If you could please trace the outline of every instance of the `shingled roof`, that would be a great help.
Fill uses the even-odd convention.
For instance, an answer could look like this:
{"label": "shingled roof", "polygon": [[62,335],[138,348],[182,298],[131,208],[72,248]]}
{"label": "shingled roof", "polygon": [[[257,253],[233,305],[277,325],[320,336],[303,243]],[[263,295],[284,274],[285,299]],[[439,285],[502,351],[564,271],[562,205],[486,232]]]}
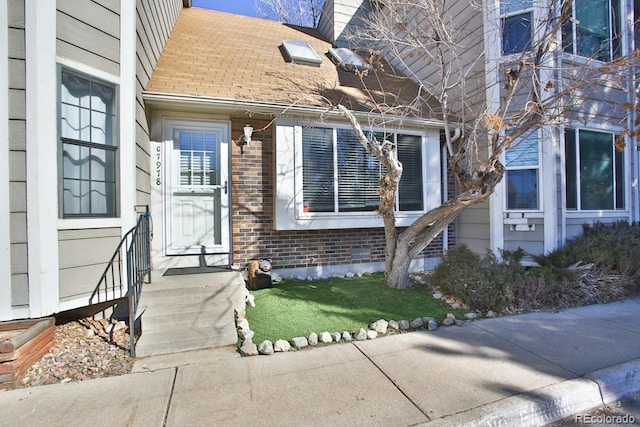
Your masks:
{"label": "shingled roof", "polygon": [[[149,94],[159,94],[258,102],[288,105],[321,107],[340,102],[354,111],[369,111],[372,107],[371,97],[386,105],[409,104],[418,92],[418,87],[409,80],[395,74],[388,64],[382,62],[382,68],[363,77],[352,71],[345,71],[333,64],[326,53],[332,46],[314,29],[298,27],[278,22],[198,8],[187,8],[182,11],[159,60],[145,92]],[[299,40],[307,42],[323,60],[319,66],[300,65],[286,61],[282,51],[282,40]]]}

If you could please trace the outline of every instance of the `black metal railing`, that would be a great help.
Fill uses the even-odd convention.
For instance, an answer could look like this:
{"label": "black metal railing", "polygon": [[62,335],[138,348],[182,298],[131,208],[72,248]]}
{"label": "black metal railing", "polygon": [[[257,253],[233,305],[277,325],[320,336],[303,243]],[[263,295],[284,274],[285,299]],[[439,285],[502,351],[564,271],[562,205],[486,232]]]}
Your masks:
{"label": "black metal railing", "polygon": [[130,356],[135,356],[136,323],[138,306],[143,285],[146,277],[151,281],[150,243],[151,239],[151,217],[148,206],[144,206],[145,210],[139,217],[136,225],[124,235],[110,260],[89,300],[89,305],[101,304],[126,298],[128,305],[127,314],[129,326],[130,342]]}

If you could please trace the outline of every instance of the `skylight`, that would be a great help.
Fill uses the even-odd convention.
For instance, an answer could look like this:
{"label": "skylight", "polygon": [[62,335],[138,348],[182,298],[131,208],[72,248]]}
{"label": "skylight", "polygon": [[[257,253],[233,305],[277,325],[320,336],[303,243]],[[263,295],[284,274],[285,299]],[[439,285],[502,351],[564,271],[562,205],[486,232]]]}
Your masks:
{"label": "skylight", "polygon": [[308,43],[300,40],[286,40],[282,42],[282,47],[288,58],[292,63],[313,66],[319,66],[323,60],[320,57]]}
{"label": "skylight", "polygon": [[336,64],[347,71],[351,71],[355,69],[360,70],[368,69],[369,65],[358,54],[347,48],[330,48],[328,53],[330,57]]}

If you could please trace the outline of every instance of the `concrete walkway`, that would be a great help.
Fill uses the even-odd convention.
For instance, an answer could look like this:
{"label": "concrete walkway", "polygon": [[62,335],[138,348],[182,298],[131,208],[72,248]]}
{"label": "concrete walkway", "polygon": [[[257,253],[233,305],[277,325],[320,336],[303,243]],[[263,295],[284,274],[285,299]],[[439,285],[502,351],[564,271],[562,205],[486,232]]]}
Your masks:
{"label": "concrete walkway", "polygon": [[195,274],[168,276],[162,276],[162,271],[153,271],[152,276],[152,283],[144,285],[139,307],[141,315],[142,333],[136,347],[136,355],[140,357],[231,345],[236,344],[238,339],[234,321],[234,308],[244,308],[245,283],[239,271],[223,271],[205,274]]}
{"label": "concrete walkway", "polygon": [[367,341],[341,344],[269,356],[242,358],[230,347],[142,358],[138,361],[132,374],[83,382],[38,387],[0,393],[0,426],[125,426],[368,425],[392,426],[541,425],[611,402],[627,394],[640,391],[640,298],[627,301],[568,310],[557,313],[536,313],[475,321],[462,326],[442,327],[432,332],[414,332]]}

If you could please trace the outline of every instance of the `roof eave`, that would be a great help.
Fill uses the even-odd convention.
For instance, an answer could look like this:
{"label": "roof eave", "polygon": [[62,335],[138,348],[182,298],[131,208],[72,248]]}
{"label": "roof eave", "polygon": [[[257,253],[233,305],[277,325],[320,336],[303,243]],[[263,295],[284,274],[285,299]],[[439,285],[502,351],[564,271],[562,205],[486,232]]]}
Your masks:
{"label": "roof eave", "polygon": [[[312,116],[319,116],[332,119],[344,119],[343,115],[336,109],[325,107],[299,105],[250,100],[243,100],[203,96],[181,95],[168,93],[150,92],[143,92],[143,101],[153,107],[176,108],[207,108],[230,114],[237,112],[278,116],[283,115]],[[367,122],[373,118],[388,123],[399,123],[404,126],[419,127],[444,128],[444,124],[441,120],[414,118],[403,116],[383,115],[359,111],[352,111],[357,119]]]}

